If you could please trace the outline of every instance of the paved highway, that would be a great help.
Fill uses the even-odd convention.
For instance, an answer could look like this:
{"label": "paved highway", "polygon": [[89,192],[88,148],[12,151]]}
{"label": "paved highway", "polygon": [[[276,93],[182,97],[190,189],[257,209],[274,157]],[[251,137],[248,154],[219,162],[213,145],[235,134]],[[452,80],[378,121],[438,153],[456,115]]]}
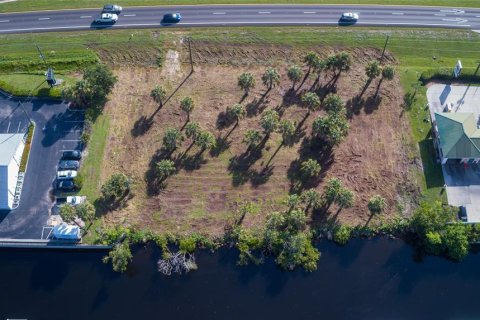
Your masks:
{"label": "paved highway", "polygon": [[[433,7],[399,6],[295,5],[210,5],[206,6],[167,6],[145,7],[126,7],[120,15],[117,23],[106,28],[140,28],[163,27],[230,26],[275,25],[338,25],[340,15],[344,12],[357,12],[360,17],[355,26],[427,27],[448,28],[463,28],[480,29],[480,8],[453,8]],[[19,33],[95,29],[91,22],[95,16],[100,14],[101,9],[81,9],[75,10],[44,11],[0,14],[0,33]],[[179,12],[184,17],[180,23],[168,25],[162,24],[161,19],[165,13]]]}

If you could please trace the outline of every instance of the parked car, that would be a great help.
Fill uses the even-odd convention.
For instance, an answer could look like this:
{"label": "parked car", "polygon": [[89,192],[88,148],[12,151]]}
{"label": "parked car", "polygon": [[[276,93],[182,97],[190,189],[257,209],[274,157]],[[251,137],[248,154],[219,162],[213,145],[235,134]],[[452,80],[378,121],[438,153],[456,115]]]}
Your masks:
{"label": "parked car", "polygon": [[68,150],[63,152],[62,159],[67,160],[80,160],[82,156],[81,152],[77,150]]}
{"label": "parked car", "polygon": [[66,170],[77,170],[79,167],[79,161],[73,160],[63,160],[62,162],[61,160],[58,167],[59,171]]}
{"label": "parked car", "polygon": [[170,14],[165,14],[162,20],[163,23],[176,23],[180,22],[182,18],[180,14],[181,13],[168,13]]}
{"label": "parked car", "polygon": [[66,199],[66,203],[71,205],[74,206],[78,205],[86,201],[86,196],[68,196]]}
{"label": "parked car", "polygon": [[122,7],[118,5],[112,4],[105,4],[103,8],[102,13],[111,13],[120,14],[122,10]]}
{"label": "parked car", "polygon": [[342,14],[341,19],[342,21],[355,22],[359,19],[359,17],[358,13],[347,12]]}
{"label": "parked car", "polygon": [[72,179],[76,177],[77,175],[77,171],[73,170],[62,170],[57,172],[57,180],[70,179]]}
{"label": "parked car", "polygon": [[116,14],[108,13],[104,13],[100,16],[94,19],[94,23],[97,24],[111,24],[115,23],[118,19],[118,15]]}
{"label": "parked car", "polygon": [[76,190],[77,189],[75,184],[73,180],[69,179],[70,180],[61,180],[57,181],[56,189],[60,191],[71,192]]}

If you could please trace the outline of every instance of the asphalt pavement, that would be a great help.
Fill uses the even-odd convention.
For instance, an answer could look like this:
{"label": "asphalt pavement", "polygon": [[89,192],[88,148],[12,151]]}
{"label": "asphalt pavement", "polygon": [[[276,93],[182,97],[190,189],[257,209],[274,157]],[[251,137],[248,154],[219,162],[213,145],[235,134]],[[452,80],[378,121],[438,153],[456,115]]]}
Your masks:
{"label": "asphalt pavement", "polygon": [[26,132],[31,118],[35,122],[36,127],[33,139],[20,201],[19,207],[10,211],[0,211],[0,238],[29,239],[41,239],[43,226],[47,223],[54,200],[52,189],[55,179],[58,162],[64,150],[81,149],[80,137],[83,126],[84,116],[83,112],[69,110],[66,104],[56,101],[41,99],[34,99],[28,102],[15,98],[10,98],[0,93],[0,133]]}
{"label": "asphalt pavement", "polygon": [[[100,29],[109,28],[195,27],[200,26],[237,26],[282,25],[342,25],[339,20],[342,13],[347,12],[354,12],[359,14],[359,21],[354,24],[342,24],[348,26],[430,27],[435,28],[463,28],[480,29],[480,8],[452,8],[440,7],[357,5],[201,5],[197,6],[166,6],[144,7],[126,7],[119,16],[119,20],[113,25],[105,25]],[[95,29],[99,26],[92,24],[93,19],[101,13],[101,8],[91,9],[44,11],[0,14],[0,33],[20,33],[77,30]],[[181,14],[183,18],[178,24],[162,24],[163,15],[175,12]]]}

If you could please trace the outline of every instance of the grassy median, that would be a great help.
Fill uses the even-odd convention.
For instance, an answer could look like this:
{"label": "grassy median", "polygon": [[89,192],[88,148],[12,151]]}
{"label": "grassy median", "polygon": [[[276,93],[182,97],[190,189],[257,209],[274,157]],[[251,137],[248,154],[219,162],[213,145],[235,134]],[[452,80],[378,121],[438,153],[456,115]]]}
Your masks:
{"label": "grassy median", "polygon": [[[333,4],[364,4],[393,5],[408,5],[431,6],[445,6],[450,7],[453,5],[452,1],[446,0],[278,0],[274,1],[270,0],[175,0],[117,0],[116,3],[123,6],[143,6],[166,5],[178,6],[180,5],[233,4]],[[102,0],[85,0],[81,1],[61,0],[23,0],[16,2],[8,2],[0,5],[0,12],[12,12],[36,10],[44,10],[53,9],[51,10],[82,8],[101,8],[106,2]],[[479,7],[478,0],[458,0],[453,4],[457,7]]]}

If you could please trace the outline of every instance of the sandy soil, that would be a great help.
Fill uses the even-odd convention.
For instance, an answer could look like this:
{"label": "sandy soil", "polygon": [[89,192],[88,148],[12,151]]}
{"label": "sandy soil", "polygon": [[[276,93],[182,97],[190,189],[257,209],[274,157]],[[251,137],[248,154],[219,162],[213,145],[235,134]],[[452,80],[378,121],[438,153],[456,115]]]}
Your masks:
{"label": "sandy soil", "polygon": [[[237,47],[195,43],[193,54],[196,70],[190,75],[189,53],[181,46],[175,51],[168,51],[162,69],[126,66],[116,70],[119,81],[105,110],[111,117],[111,129],[102,174],[103,181],[115,171],[123,171],[134,179],[134,196],[125,207],[109,213],[105,217],[106,224],[127,223],[159,231],[168,231],[181,233],[195,231],[221,235],[225,227],[233,221],[239,204],[245,201],[254,201],[256,205],[255,213],[246,217],[243,223],[247,226],[261,225],[268,212],[280,209],[292,185],[288,173],[293,163],[302,156],[302,140],[310,138],[312,120],[325,111],[314,112],[306,119],[297,143],[290,147],[282,147],[270,162],[269,173],[266,177],[259,175],[281,142],[281,136],[275,132],[268,141],[261,157],[250,168],[248,173],[229,168],[232,158],[241,156],[247,148],[241,142],[245,131],[250,128],[259,129],[260,111],[270,108],[280,108],[283,112],[282,118],[302,121],[307,111],[296,104],[299,98],[289,95],[291,84],[286,75],[287,61],[299,61],[302,51],[281,47]],[[410,189],[407,179],[408,166],[405,145],[410,136],[407,118],[402,116],[401,102],[403,97],[398,79],[382,82],[378,99],[373,99],[379,80],[373,80],[359,101],[354,99],[361,91],[366,82],[364,70],[367,61],[378,57],[381,53],[374,49],[347,50],[353,55],[354,64],[349,72],[342,74],[337,84],[337,92],[346,103],[350,116],[350,134],[330,155],[316,154],[323,166],[320,182],[315,186],[320,192],[328,177],[338,177],[350,188],[355,191],[357,199],[355,207],[338,211],[333,205],[328,214],[314,213],[313,220],[321,222],[331,218],[352,225],[369,223],[397,215],[401,190]],[[196,105],[190,120],[199,122],[203,129],[210,130],[218,139],[228,135],[228,148],[218,153],[204,153],[202,159],[196,162],[192,160],[198,150],[194,146],[188,153],[187,162],[177,174],[169,178],[165,189],[155,189],[148,178],[148,173],[158,159],[164,130],[168,127],[182,128],[186,121],[186,116],[179,108],[180,99],[188,95],[194,99]],[[253,72],[257,81],[256,87],[242,103],[247,106],[248,116],[232,131],[233,126],[224,126],[219,115],[229,106],[241,101],[243,93],[237,86],[237,76],[246,71]],[[267,66],[276,66],[281,73],[282,83],[262,99],[265,90],[259,78]],[[372,219],[367,208],[368,198],[378,193],[387,199],[389,207],[386,213]],[[163,108],[159,109],[149,96],[150,90],[157,84],[164,86],[170,96]],[[309,89],[314,81],[313,75],[297,90],[299,94]],[[314,48],[323,56],[341,50],[338,48]],[[179,155],[189,147],[190,141],[186,140],[174,155]],[[331,77],[327,72],[321,79],[321,86],[326,84]],[[387,59],[394,64],[394,58],[387,54]],[[153,123],[145,121],[153,116]]]}

